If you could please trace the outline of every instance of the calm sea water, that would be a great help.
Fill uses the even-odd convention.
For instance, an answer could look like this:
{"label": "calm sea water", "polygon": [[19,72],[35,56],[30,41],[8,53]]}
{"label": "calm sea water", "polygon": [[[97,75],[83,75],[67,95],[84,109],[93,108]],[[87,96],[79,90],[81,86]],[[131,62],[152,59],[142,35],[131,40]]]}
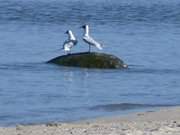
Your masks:
{"label": "calm sea water", "polygon": [[[161,105],[180,105],[180,64],[179,60],[180,56],[180,0],[158,0],[154,1],[140,0],[91,0],[91,1],[77,0],[0,0],[0,125],[13,125],[19,123],[37,123],[55,121],[69,121],[109,115],[116,113],[123,113],[147,107],[155,107]],[[125,70],[109,70],[87,69],[61,67],[53,65],[47,64],[45,62],[55,57],[64,54],[59,49],[66,38],[65,31],[70,28],[79,39],[79,43],[72,52],[87,51],[88,47],[81,39],[83,31],[79,27],[85,23],[90,24],[92,35],[104,44],[104,52],[116,55],[122,59],[129,65],[129,69]],[[94,47],[94,51],[97,51]]]}

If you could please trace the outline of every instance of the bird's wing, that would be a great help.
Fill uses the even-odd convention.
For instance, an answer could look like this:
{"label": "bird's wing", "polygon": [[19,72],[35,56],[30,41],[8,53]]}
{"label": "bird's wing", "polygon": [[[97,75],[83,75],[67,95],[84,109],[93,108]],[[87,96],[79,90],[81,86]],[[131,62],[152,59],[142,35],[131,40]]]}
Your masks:
{"label": "bird's wing", "polygon": [[91,37],[90,36],[86,36],[82,38],[84,39],[83,40],[89,44],[96,46],[98,49],[102,50],[102,45],[96,41]]}
{"label": "bird's wing", "polygon": [[72,41],[75,46],[78,42],[78,40],[72,40]]}
{"label": "bird's wing", "polygon": [[63,49],[66,51],[71,51],[69,50],[73,47],[74,43],[71,41],[65,41],[63,45]]}

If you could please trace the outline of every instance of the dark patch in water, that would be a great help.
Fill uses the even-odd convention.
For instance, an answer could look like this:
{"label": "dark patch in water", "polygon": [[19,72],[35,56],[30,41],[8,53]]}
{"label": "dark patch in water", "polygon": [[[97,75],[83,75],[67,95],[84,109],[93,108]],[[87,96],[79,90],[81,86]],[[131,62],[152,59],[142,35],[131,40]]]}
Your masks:
{"label": "dark patch in water", "polygon": [[99,105],[88,108],[91,110],[100,110],[112,112],[113,111],[123,111],[135,109],[145,108],[158,107],[163,107],[176,106],[174,105],[165,105],[161,104],[163,105],[159,104],[155,105],[151,104],[139,104],[125,103],[121,103],[119,104],[115,104]]}

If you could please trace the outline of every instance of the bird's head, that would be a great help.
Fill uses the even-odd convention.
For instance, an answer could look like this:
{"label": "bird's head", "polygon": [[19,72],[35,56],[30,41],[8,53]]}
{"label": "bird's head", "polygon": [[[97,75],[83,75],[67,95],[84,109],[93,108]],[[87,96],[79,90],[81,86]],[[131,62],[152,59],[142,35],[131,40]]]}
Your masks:
{"label": "bird's head", "polygon": [[69,30],[68,29],[65,33],[65,34],[69,34]]}
{"label": "bird's head", "polygon": [[82,25],[81,28],[85,29],[88,25],[84,24],[86,25]]}

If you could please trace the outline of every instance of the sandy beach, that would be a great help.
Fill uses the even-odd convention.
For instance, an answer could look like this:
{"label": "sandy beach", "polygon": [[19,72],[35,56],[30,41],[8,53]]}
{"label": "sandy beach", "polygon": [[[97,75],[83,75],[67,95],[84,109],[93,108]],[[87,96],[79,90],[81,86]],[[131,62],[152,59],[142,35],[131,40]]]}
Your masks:
{"label": "sandy beach", "polygon": [[172,107],[168,108],[162,108],[157,111],[149,111],[121,116],[110,117],[100,118],[96,119],[70,123],[51,123],[39,125],[18,125],[14,127],[1,127],[0,130],[0,135],[180,135],[180,107]]}

